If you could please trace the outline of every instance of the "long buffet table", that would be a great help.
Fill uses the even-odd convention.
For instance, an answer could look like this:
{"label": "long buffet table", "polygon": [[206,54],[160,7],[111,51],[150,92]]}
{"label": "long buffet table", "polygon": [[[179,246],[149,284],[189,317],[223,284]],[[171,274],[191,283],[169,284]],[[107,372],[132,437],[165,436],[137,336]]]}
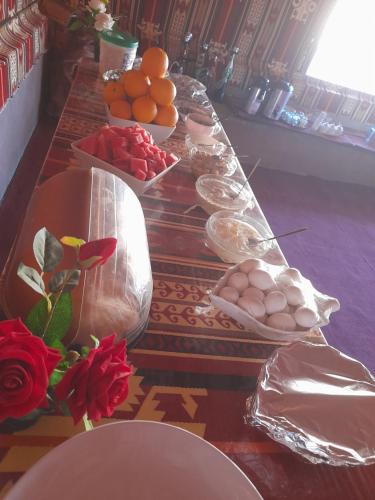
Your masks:
{"label": "long buffet table", "polygon": [[[182,162],[141,198],[147,226],[154,282],[154,292],[149,324],[144,336],[130,351],[129,357],[136,370],[130,381],[130,394],[125,403],[118,408],[113,418],[101,421],[99,425],[120,419],[136,419],[166,422],[186,429],[208,440],[229,456],[248,475],[265,499],[371,499],[375,490],[375,467],[341,468],[310,464],[244,422],[245,401],[253,392],[261,365],[282,342],[269,341],[245,331],[241,326],[218,311],[202,314],[196,307],[207,303],[207,292],[222,275],[228,266],[219,260],[204,244],[207,215],[200,207],[183,214],[195,201],[194,180],[187,162]],[[94,131],[105,122],[105,111],[101,96],[102,84],[95,64],[85,60],[79,68],[39,179],[40,183],[75,163],[70,143]],[[0,435],[0,499],[22,474],[51,449],[82,430],[81,426],[74,426],[70,417],[55,414],[42,417],[32,428],[10,435]],[[281,250],[277,249],[267,257],[274,262],[285,262]],[[180,123],[172,140],[184,141],[184,128]],[[322,332],[316,330],[309,339],[315,342],[325,342]],[[266,223],[257,201],[251,213]],[[244,178],[239,164],[235,175]]]}

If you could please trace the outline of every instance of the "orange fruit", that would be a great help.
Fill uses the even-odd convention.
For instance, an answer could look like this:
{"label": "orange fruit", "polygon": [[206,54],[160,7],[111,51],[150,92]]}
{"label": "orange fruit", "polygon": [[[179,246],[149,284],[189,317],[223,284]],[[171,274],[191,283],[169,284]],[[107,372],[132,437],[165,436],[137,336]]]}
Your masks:
{"label": "orange fruit", "polygon": [[104,86],[103,93],[103,98],[106,103],[109,104],[114,101],[119,100],[125,97],[125,92],[123,86],[120,82],[116,81],[110,81]]}
{"label": "orange fruit", "polygon": [[147,94],[149,87],[149,83],[148,79],[141,71],[137,70],[129,70],[122,74],[121,80],[124,89],[127,95],[133,98],[141,97]]}
{"label": "orange fruit", "polygon": [[149,91],[150,95],[158,105],[165,106],[172,104],[176,96],[176,88],[174,84],[171,80],[165,79],[156,78],[152,80]]}
{"label": "orange fruit", "polygon": [[161,125],[170,127],[174,127],[176,124],[178,120],[178,113],[176,108],[173,104],[171,105],[158,107],[157,115],[156,116],[154,120],[154,123]]}
{"label": "orange fruit", "polygon": [[168,68],[169,62],[168,56],[165,51],[158,47],[151,47],[144,52],[142,59],[141,67],[141,71],[146,75],[150,77],[163,78]]}
{"label": "orange fruit", "polygon": [[155,118],[157,114],[157,107],[155,101],[151,97],[147,96],[143,96],[134,100],[132,107],[132,112],[135,120],[144,123],[148,123],[152,122]]}
{"label": "orange fruit", "polygon": [[123,100],[115,100],[117,101],[113,101],[110,105],[110,111],[112,115],[119,118],[128,120],[131,119],[132,112],[131,111],[131,106],[127,101]]}

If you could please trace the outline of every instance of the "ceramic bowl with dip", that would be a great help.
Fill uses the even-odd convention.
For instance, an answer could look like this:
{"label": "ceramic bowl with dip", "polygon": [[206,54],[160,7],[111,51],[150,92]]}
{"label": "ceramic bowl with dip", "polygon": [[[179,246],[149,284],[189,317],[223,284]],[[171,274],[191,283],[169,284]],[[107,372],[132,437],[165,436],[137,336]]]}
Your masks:
{"label": "ceramic bowl with dip", "polygon": [[187,115],[185,119],[185,125],[187,133],[195,137],[203,137],[216,135],[221,129],[221,125],[208,114],[194,112]]}
{"label": "ceramic bowl with dip", "polygon": [[222,210],[230,210],[241,211],[248,207],[252,208],[254,206],[253,199],[253,194],[245,187],[241,190],[241,184],[230,178],[212,174],[206,174],[200,176],[196,182],[196,189],[198,205],[209,214]]}
{"label": "ceramic bowl with dip", "polygon": [[257,239],[261,240],[273,236],[268,229],[253,218],[241,213],[228,210],[222,210],[211,215],[206,224],[207,244],[210,249],[223,261],[229,263],[239,263],[250,258],[259,258],[265,255],[269,250],[275,246],[274,240],[269,241],[265,241],[256,245],[249,244],[249,239]]}

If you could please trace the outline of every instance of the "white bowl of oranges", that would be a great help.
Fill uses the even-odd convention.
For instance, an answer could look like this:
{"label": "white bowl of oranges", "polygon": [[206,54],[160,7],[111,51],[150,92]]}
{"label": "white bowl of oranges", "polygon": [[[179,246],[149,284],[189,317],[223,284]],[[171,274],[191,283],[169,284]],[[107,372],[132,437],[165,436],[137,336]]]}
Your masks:
{"label": "white bowl of oranges", "polygon": [[110,124],[120,126],[132,126],[137,122],[154,137],[155,142],[159,143],[166,139],[174,132],[178,117],[177,109],[173,104],[176,94],[176,88],[173,82],[165,77],[169,62],[166,52],[158,47],[151,47],[144,52],[140,69],[133,69],[123,72],[117,81],[110,81],[106,83],[103,92],[103,98],[107,105],[107,116]]}

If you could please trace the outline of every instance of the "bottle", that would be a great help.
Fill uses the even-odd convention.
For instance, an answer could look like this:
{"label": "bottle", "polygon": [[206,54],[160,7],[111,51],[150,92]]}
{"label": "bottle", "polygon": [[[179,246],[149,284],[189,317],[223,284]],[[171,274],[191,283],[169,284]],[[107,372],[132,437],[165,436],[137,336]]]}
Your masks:
{"label": "bottle", "polygon": [[245,109],[246,113],[252,115],[257,113],[265,97],[267,91],[269,87],[269,79],[259,76],[254,79],[251,87],[249,89],[249,94],[245,104]]}
{"label": "bottle", "polygon": [[226,66],[223,72],[222,76],[218,81],[215,86],[215,91],[213,97],[216,101],[221,102],[224,97],[226,88],[233,74],[234,66],[234,60],[239,51],[239,48],[235,47],[231,49],[229,58]]}
{"label": "bottle", "polygon": [[194,77],[201,82],[206,85],[208,78],[208,50],[209,46],[207,43],[203,43],[200,48],[200,52],[199,52],[195,66]]}

